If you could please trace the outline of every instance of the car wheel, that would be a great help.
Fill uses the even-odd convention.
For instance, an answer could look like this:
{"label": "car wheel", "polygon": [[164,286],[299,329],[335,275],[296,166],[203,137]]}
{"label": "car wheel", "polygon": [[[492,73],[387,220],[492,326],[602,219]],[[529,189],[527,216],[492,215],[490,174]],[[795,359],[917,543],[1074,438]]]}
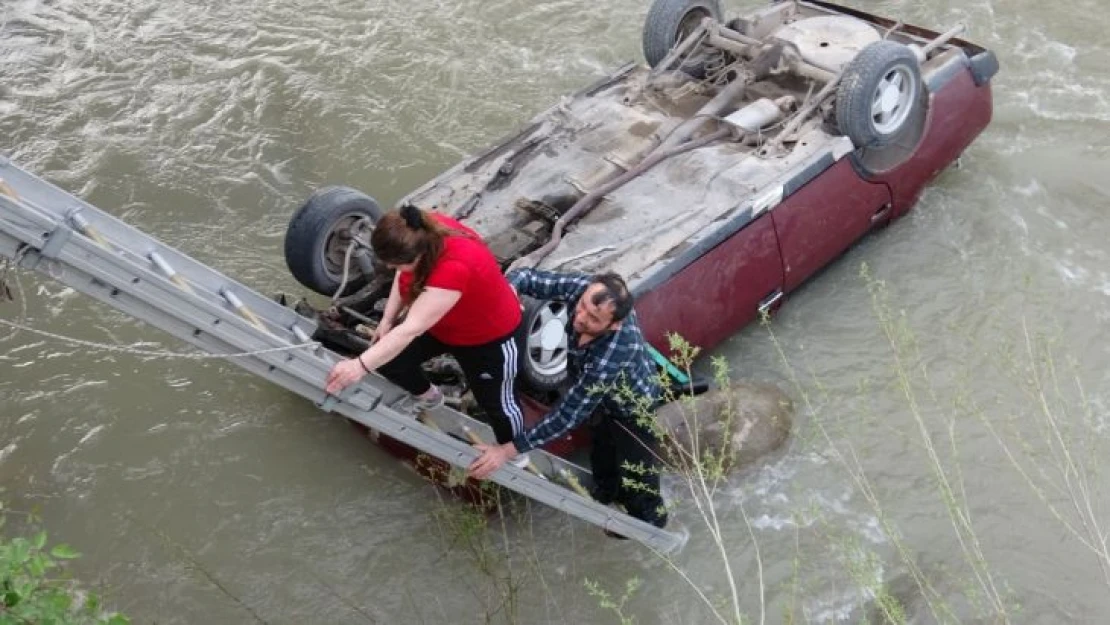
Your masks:
{"label": "car wheel", "polygon": [[558,390],[567,377],[568,336],[566,330],[570,312],[568,305],[560,301],[542,301],[524,297],[523,319],[517,334],[518,347],[520,352],[519,375],[523,382],[533,391],[548,392]]}
{"label": "car wheel", "polygon": [[[648,64],[653,68],[663,60],[674,46],[697,28],[706,16],[721,21],[722,13],[718,0],[655,0],[648,13],[644,23],[642,39],[644,56]],[[688,71],[687,67],[683,66],[683,71]]]}
{"label": "car wheel", "polygon": [[849,137],[857,147],[879,147],[891,144],[924,113],[923,89],[917,57],[907,46],[885,40],[872,43],[865,47],[846,67],[838,89],[836,101],[836,119],[841,133]]}
{"label": "car wheel", "polygon": [[[304,286],[320,294],[331,296],[341,287],[348,248],[354,239],[358,239],[368,245],[370,231],[384,213],[377,202],[368,195],[347,187],[328,187],[316,191],[293,215],[287,228],[284,247],[286,263],[293,276]],[[363,274],[357,263],[351,262],[344,292],[350,293],[366,284],[370,277]]]}

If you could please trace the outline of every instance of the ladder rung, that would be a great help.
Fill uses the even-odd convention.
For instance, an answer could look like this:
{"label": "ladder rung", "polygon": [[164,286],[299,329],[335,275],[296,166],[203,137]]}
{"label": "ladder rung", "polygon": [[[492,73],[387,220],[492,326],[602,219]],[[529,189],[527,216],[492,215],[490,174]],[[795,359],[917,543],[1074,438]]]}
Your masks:
{"label": "ladder rung", "polygon": [[151,251],[148,255],[148,257],[156,267],[164,273],[169,280],[184,290],[190,293],[195,293],[185,280],[159,253]]}

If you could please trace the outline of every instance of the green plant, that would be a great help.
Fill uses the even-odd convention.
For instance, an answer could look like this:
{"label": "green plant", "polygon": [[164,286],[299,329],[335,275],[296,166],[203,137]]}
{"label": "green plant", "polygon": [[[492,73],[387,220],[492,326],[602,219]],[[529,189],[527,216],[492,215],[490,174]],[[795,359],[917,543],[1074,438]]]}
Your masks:
{"label": "green plant", "polygon": [[[433,484],[447,484],[459,494],[466,493],[467,502],[447,498],[443,488],[436,488],[442,504],[433,515],[444,550],[441,559],[460,558],[474,568],[476,577],[465,576],[460,581],[480,604],[483,623],[519,624],[524,606],[535,605],[535,600],[524,601],[523,597],[534,593],[535,588],[545,586],[540,564],[543,559],[535,550],[538,540],[530,534],[515,542],[514,535],[520,528],[529,528],[532,511],[529,503],[490,481],[477,484],[465,481],[465,472],[445,467],[439,461],[423,457],[418,460],[418,468]],[[414,603],[414,609],[419,613],[422,608]]]}
{"label": "green plant", "polygon": [[18,536],[13,538],[0,537],[0,625],[40,624],[45,625],[125,625],[130,621],[122,615],[103,612],[98,596],[81,590],[71,581],[66,578],[66,561],[79,557],[78,553],[64,543],[48,547],[48,533],[40,530],[30,538]]}
{"label": "green plant", "polygon": [[[687,446],[668,439],[669,434],[660,430],[652,412],[643,412],[639,418],[645,422],[653,424],[664,449],[667,468],[682,478],[686,494],[703,522],[720,557],[721,572],[729,591],[728,599],[711,600],[670,558],[659,554],[692,588],[718,621],[723,624],[733,623],[737,625],[743,622],[739,586],[732,566],[722,520],[716,501],[719,490],[727,483],[728,471],[733,464],[733,450],[726,445],[718,449],[711,449],[700,444],[694,404],[690,397],[677,398],[671,390],[665,393],[664,401],[678,401],[684,403],[683,418],[691,439]],[[701,350],[678,335],[672,334],[668,337],[672,361],[692,380],[694,360]],[[761,609],[760,622],[765,622],[763,568],[758,543],[742,503],[738,509],[754,546]],[[723,440],[728,440],[740,425],[730,395],[722,411]],[[715,357],[710,360],[714,380],[718,387],[727,387],[729,383],[729,367],[725,358]]]}
{"label": "green plant", "polygon": [[636,621],[633,616],[625,614],[624,609],[630,598],[634,595],[641,585],[641,580],[635,577],[628,580],[623,594],[619,597],[614,597],[597,582],[587,578],[584,583],[589,594],[597,600],[600,607],[611,611],[619,618],[621,625],[634,625]]}

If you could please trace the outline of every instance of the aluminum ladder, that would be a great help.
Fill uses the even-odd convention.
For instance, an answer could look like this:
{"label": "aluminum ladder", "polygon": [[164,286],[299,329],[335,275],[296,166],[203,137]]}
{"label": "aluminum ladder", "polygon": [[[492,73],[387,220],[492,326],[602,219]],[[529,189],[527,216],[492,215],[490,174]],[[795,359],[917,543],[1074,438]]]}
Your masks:
{"label": "aluminum ladder", "polygon": [[[313,342],[315,322],[233,280],[26,171],[0,155],[0,258],[7,258],[160,329],[211,354],[249,354],[225,358],[243,368],[309,400],[325,411],[335,412],[453,466],[465,469],[477,455],[470,442],[494,440],[490,426],[444,406],[426,413],[419,420],[394,408],[405,392],[378,375],[369,376],[335,396],[323,391],[326,375],[341,356]],[[527,470],[507,465],[491,476],[495,483],[594,525],[638,541],[663,553],[680,548],[683,538],[592,500],[580,484],[591,482],[586,469],[541,450],[530,451]]]}

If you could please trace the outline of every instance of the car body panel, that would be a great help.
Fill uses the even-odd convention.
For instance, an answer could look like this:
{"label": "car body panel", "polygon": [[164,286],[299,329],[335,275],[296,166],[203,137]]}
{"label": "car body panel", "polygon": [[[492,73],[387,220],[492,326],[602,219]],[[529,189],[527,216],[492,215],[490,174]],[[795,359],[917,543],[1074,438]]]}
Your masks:
{"label": "car body panel", "polygon": [[669,333],[676,333],[693,345],[715,345],[757,317],[760,302],[782,288],[782,262],[773,222],[769,214],[764,214],[670,278],[670,279],[637,298],[636,309],[646,339],[666,354]]}
{"label": "car body panel", "polygon": [[797,288],[807,279],[842,253],[874,227],[885,224],[889,218],[890,192],[885,184],[868,182],[861,179],[848,160],[844,158],[788,198],[771,212],[783,255],[784,290],[788,293]]}

